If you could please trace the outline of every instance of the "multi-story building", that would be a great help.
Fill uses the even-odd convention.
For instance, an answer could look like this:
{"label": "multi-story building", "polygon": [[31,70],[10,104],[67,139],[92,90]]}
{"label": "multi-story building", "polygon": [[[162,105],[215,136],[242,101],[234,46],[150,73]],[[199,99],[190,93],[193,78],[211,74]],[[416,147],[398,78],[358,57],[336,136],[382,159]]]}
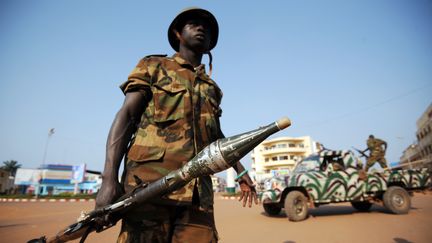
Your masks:
{"label": "multi-story building", "polygon": [[[73,165],[49,164],[45,164],[37,169],[31,169],[19,168],[15,177],[15,185],[18,186],[20,193],[36,194],[41,195],[55,195],[66,192],[71,193],[75,191],[75,185],[72,181],[73,171]],[[101,183],[101,173],[97,171],[85,170],[82,182],[77,183],[77,193],[82,193],[91,194],[96,192],[99,190]]]}
{"label": "multi-story building", "polygon": [[255,176],[257,181],[279,174],[287,174],[292,170],[296,162],[317,151],[317,146],[310,136],[303,136],[301,137],[282,137],[266,140],[264,141],[255,148],[252,153],[252,168],[255,172]]}
{"label": "multi-story building", "polygon": [[417,140],[416,143],[410,145],[404,152],[400,159],[402,164],[406,167],[417,167],[432,166],[432,104],[430,104],[426,110],[416,122],[417,129],[416,136]]}

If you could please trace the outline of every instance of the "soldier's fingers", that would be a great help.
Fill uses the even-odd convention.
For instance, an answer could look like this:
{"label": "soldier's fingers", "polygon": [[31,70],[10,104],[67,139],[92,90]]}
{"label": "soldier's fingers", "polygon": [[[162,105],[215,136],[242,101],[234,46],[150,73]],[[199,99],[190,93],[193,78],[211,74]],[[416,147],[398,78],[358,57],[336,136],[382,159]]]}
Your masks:
{"label": "soldier's fingers", "polygon": [[238,201],[242,201],[242,200],[244,196],[244,192],[242,190],[241,193],[240,197]]}
{"label": "soldier's fingers", "polygon": [[258,205],[259,201],[258,203],[258,198],[256,192],[253,192],[253,194],[254,200],[256,205]]}
{"label": "soldier's fingers", "polygon": [[245,207],[247,202],[248,197],[247,193],[243,200],[243,207]]}
{"label": "soldier's fingers", "polygon": [[253,198],[251,197],[253,197],[253,193],[249,193],[249,203],[248,204],[249,208],[252,207],[252,202]]}

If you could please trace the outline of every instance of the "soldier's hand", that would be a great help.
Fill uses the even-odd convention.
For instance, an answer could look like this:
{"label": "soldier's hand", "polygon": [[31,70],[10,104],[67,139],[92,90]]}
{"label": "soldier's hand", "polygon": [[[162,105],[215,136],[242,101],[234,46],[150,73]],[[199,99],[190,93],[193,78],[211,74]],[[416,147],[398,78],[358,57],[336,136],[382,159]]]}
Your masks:
{"label": "soldier's hand", "polygon": [[256,205],[257,204],[258,204],[257,194],[256,191],[255,186],[249,177],[248,175],[246,178],[242,177],[242,178],[238,180],[240,186],[241,194],[239,201],[243,201],[243,207],[247,206],[246,205],[246,203],[248,203],[248,207],[251,207],[252,205],[252,201],[254,201]]}
{"label": "soldier's hand", "polygon": [[105,206],[114,202],[122,195],[124,194],[123,188],[122,187],[120,183],[116,180],[103,180],[101,187],[98,193],[97,192],[96,203],[95,208],[99,208]]}
{"label": "soldier's hand", "polygon": [[[97,194],[96,201],[95,209],[101,208],[105,206],[113,203],[124,193],[122,187],[118,181],[114,180],[103,180],[101,187]],[[105,215],[94,219],[96,224],[94,225],[96,232],[107,226],[114,225],[117,221],[110,218],[110,215]]]}

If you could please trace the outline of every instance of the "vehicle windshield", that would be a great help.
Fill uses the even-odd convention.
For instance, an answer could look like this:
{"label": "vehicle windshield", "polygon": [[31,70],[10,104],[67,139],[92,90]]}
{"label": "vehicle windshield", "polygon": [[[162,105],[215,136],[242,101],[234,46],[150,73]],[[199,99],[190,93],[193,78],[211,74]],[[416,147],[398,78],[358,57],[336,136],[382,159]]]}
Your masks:
{"label": "vehicle windshield", "polygon": [[293,171],[295,173],[303,173],[305,172],[319,170],[319,164],[320,166],[319,160],[319,156],[317,155],[313,155],[305,158],[297,164]]}

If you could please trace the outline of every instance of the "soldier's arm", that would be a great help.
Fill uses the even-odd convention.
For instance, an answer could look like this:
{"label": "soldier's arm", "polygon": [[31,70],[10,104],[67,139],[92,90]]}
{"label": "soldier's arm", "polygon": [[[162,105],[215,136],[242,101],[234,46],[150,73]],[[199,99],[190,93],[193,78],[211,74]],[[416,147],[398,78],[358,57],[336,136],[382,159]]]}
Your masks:
{"label": "soldier's arm", "polygon": [[366,149],[362,151],[364,153],[370,149],[368,148],[366,148]]}
{"label": "soldier's arm", "polygon": [[132,136],[135,132],[141,116],[147,103],[146,96],[144,91],[137,91],[135,92],[130,92],[126,93],[125,99],[112,124],[108,137],[106,147],[106,157],[104,170],[102,176],[102,184],[96,199],[96,207],[100,207],[106,205],[115,201],[123,192],[122,188],[118,180],[118,174],[121,161],[125,154],[129,143]]}
{"label": "soldier's arm", "polygon": [[384,150],[387,150],[387,142],[386,142],[382,140],[384,146]]}

